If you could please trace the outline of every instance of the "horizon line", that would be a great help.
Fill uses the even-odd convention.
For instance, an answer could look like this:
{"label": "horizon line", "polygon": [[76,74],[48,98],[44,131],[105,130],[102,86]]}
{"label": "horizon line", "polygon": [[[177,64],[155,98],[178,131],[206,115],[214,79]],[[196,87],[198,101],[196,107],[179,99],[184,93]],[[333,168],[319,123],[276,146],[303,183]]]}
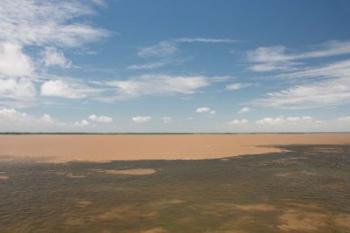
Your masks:
{"label": "horizon line", "polygon": [[297,132],[0,132],[0,135],[226,135],[249,134],[346,134],[350,133],[350,131],[322,131],[318,132],[312,131],[299,131]]}

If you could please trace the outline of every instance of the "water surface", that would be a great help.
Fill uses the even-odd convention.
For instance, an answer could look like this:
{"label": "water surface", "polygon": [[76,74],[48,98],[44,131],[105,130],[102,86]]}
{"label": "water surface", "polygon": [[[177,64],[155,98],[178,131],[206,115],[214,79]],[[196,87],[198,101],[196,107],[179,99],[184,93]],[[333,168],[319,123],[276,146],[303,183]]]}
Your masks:
{"label": "water surface", "polygon": [[[61,164],[16,160],[3,158],[0,164],[0,197],[0,233],[7,233],[72,233],[76,232],[93,233],[164,233],[168,232],[179,233],[226,233],[231,232],[246,233],[303,232],[327,233],[332,232],[345,233],[350,232],[350,146],[303,145],[284,147],[290,151],[263,155],[250,155],[221,159],[183,161],[179,160],[167,161],[119,161],[104,163],[92,163],[74,162]],[[147,171],[144,175],[141,171]]]}

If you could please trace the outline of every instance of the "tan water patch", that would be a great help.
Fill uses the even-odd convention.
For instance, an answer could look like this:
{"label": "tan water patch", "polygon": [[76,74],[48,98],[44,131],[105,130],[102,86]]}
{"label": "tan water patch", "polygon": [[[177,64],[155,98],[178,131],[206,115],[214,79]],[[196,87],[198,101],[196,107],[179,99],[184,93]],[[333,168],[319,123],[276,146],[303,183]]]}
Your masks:
{"label": "tan water patch", "polygon": [[317,204],[303,203],[288,203],[287,205],[292,209],[299,208],[297,209],[302,209],[304,211],[312,211],[316,212],[319,211],[323,212],[325,211],[322,207]]}
{"label": "tan water patch", "polygon": [[83,208],[90,206],[92,203],[91,201],[81,200],[82,201],[78,201],[77,204],[78,207]]}
{"label": "tan water patch", "polygon": [[222,160],[220,161],[226,162],[232,160],[228,158],[223,158],[219,160]]}
{"label": "tan water patch", "polygon": [[278,145],[335,145],[350,144],[350,134],[337,134],[325,133],[323,134],[260,134],[222,135],[16,135],[0,135],[0,156],[13,157],[20,156],[31,159],[55,162],[82,161],[94,161],[96,162],[118,160],[163,160],[186,159],[206,159],[230,157],[234,156],[250,154],[259,154],[279,152],[284,150],[275,146]]}
{"label": "tan water patch", "polygon": [[65,224],[71,226],[81,226],[86,224],[85,220],[81,218],[69,218],[65,220]]}
{"label": "tan water patch", "polygon": [[84,178],[87,176],[83,175],[75,175],[71,173],[68,173],[64,175],[69,178]]}
{"label": "tan water patch", "polygon": [[159,227],[151,229],[148,230],[142,231],[139,233],[164,233],[168,232],[163,228]]}
{"label": "tan water patch", "polygon": [[155,208],[158,209],[166,207],[173,205],[176,205],[185,203],[185,201],[178,199],[162,199],[162,200],[151,202],[147,204],[146,205],[151,208]]}
{"label": "tan water patch", "polygon": [[54,174],[60,176],[64,176],[70,178],[84,178],[87,176],[83,175],[77,175],[70,172],[64,172],[54,171],[50,171],[50,174]]}
{"label": "tan water patch", "polygon": [[221,226],[219,230],[218,228],[216,231],[213,232],[218,233],[248,233],[251,231],[248,231],[242,230],[248,227],[252,226],[256,224],[256,220],[254,217],[248,216],[242,216],[235,219],[228,221]]}
{"label": "tan water patch", "polygon": [[296,172],[284,172],[278,173],[274,176],[280,177],[289,178],[296,178],[304,176],[315,176],[319,175],[315,172],[303,171],[300,171]]}
{"label": "tan water patch", "polygon": [[124,170],[109,169],[105,170],[99,169],[92,170],[96,172],[101,172],[110,175],[121,175],[138,176],[151,175],[157,172],[157,170],[156,169],[144,168],[141,168],[137,169],[122,169]]}
{"label": "tan water patch", "polygon": [[219,215],[225,215],[233,211],[237,211],[256,212],[269,212],[278,210],[275,206],[268,204],[264,203],[252,204],[239,204],[219,203],[214,203],[216,204],[209,205],[203,208],[207,211],[211,213],[216,213]]}
{"label": "tan water patch", "polygon": [[135,206],[121,206],[119,207],[115,207],[103,212],[103,213],[97,215],[95,219],[98,220],[109,221],[114,220],[125,221],[129,222],[130,221],[134,221],[141,218],[144,219],[152,219],[156,216],[156,212],[152,211],[146,211],[148,212],[143,211]]}
{"label": "tan water patch", "polygon": [[332,147],[316,147],[318,148],[313,148],[309,149],[309,152],[318,154],[321,153],[341,153],[342,151],[341,149]]}
{"label": "tan water patch", "polygon": [[234,205],[235,208],[244,211],[251,211],[266,212],[275,211],[276,209],[277,208],[272,205],[268,204],[249,204],[245,205]]}
{"label": "tan water patch", "polygon": [[285,212],[279,217],[280,224],[278,226],[279,229],[283,231],[302,232],[313,232],[326,227],[328,226],[327,221],[329,221],[328,215],[323,213],[315,212],[307,212],[297,209],[290,209]]}
{"label": "tan water patch", "polygon": [[350,214],[339,214],[341,215],[336,216],[335,221],[336,225],[341,227],[344,228],[345,228],[350,231]]}
{"label": "tan water patch", "polygon": [[0,175],[0,180],[8,180],[9,178],[9,177],[4,175]]}

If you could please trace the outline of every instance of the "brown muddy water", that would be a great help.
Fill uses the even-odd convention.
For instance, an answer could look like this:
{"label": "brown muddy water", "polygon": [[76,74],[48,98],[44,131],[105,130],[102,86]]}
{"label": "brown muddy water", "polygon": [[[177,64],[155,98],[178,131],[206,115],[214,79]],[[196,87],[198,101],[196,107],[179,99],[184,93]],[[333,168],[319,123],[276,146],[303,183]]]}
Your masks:
{"label": "brown muddy water", "polygon": [[304,146],[287,146],[282,148],[290,151],[263,155],[248,155],[222,159],[200,160],[119,161],[104,163],[95,163],[73,162],[61,164],[53,163],[39,163],[32,161],[11,160],[4,157],[0,163],[0,233],[74,233],[79,232],[92,233],[244,233],[304,232],[317,233],[350,233],[350,145],[323,146]]}

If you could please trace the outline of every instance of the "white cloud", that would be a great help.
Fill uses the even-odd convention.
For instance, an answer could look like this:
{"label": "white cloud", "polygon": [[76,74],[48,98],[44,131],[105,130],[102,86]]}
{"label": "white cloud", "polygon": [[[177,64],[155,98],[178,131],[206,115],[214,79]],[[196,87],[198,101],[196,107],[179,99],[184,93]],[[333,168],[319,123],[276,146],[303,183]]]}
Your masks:
{"label": "white cloud", "polygon": [[146,95],[162,95],[185,94],[193,94],[210,84],[209,78],[201,76],[181,76],[159,75],[142,75],[140,77],[123,81],[111,81],[106,83],[106,85],[112,87],[116,88],[117,98],[121,98],[134,97]]}
{"label": "white cloud", "polygon": [[350,116],[344,116],[340,117],[337,119],[338,121],[350,123]]}
{"label": "white cloud", "polygon": [[134,116],[136,117],[132,117],[132,121],[136,123],[144,123],[148,122],[153,118],[149,116]]}
{"label": "white cloud", "polygon": [[[94,41],[108,35],[106,31],[89,25],[86,20],[82,21],[81,19],[94,14],[92,2],[82,2],[74,0],[54,0],[50,1],[30,0],[2,0],[0,10],[0,102],[2,105],[11,106],[10,103],[16,104],[12,106],[25,106],[29,99],[33,100],[36,94],[35,87],[50,76],[40,66],[44,65],[49,66],[54,65],[64,67],[69,67],[71,63],[58,48],[65,47],[79,46],[85,43]],[[42,95],[58,96],[63,95],[69,98],[80,98],[87,95],[88,90],[81,90],[84,85],[69,85],[61,81],[46,81],[42,86]],[[46,46],[41,58],[34,53],[28,54],[25,53],[26,49],[34,47],[42,50]],[[33,63],[40,60],[44,61],[41,63]]]}
{"label": "white cloud", "polygon": [[325,132],[346,131],[350,130],[350,116],[345,116],[337,118],[325,119],[321,120],[310,116],[272,116],[270,117],[265,117],[251,122],[244,118],[240,119],[235,119],[229,122],[225,127],[231,127],[230,131],[235,132]]}
{"label": "white cloud", "polygon": [[0,76],[15,77],[21,77],[28,76],[32,75],[35,69],[34,65],[30,57],[23,53],[21,46],[17,44],[6,42],[0,42]]}
{"label": "white cloud", "polygon": [[291,56],[287,55],[286,51],[286,47],[282,46],[273,46],[271,47],[260,47],[253,51],[248,51],[247,56],[249,62],[255,63],[249,67],[250,69],[257,72],[265,72],[277,70],[288,71],[286,70],[291,70],[294,65],[297,65],[293,60]]}
{"label": "white cloud", "polygon": [[196,110],[197,113],[204,113],[215,114],[216,112],[216,111],[208,107],[198,107]]}
{"label": "white cloud", "polygon": [[60,97],[74,99],[79,99],[87,97],[87,96],[96,92],[97,91],[89,87],[84,84],[72,81],[62,80],[48,80],[50,81],[45,81],[41,86],[41,96]]}
{"label": "white cloud", "polygon": [[210,111],[210,108],[208,107],[200,107],[196,109],[196,112],[199,113],[205,113]]}
{"label": "white cloud", "polygon": [[107,32],[101,29],[93,27],[85,23],[77,23],[76,20],[83,16],[91,15],[94,12],[87,5],[78,1],[58,0],[48,1],[26,0],[2,0],[0,10],[0,40],[14,42],[25,45],[40,45],[55,44],[59,46],[78,46],[84,43],[94,41],[107,35]]}
{"label": "white cloud", "polygon": [[91,125],[90,122],[84,119],[80,121],[76,121],[74,124],[74,126],[83,128],[86,127],[90,126]]}
{"label": "white cloud", "polygon": [[248,107],[245,107],[241,108],[238,112],[238,114],[242,114],[250,111],[251,109]]}
{"label": "white cloud", "polygon": [[100,116],[93,114],[89,116],[88,119],[93,122],[102,123],[111,123],[113,122],[113,118],[111,117],[102,115]]}
{"label": "white cloud", "polygon": [[52,47],[46,47],[42,54],[42,58],[45,65],[46,66],[59,66],[65,68],[69,68],[71,65],[71,61],[66,58],[63,53],[63,52],[57,50],[56,48]]}
{"label": "white cloud", "polygon": [[42,121],[46,123],[53,124],[55,123],[55,121],[49,114],[45,114],[39,119]]}
{"label": "white cloud", "polygon": [[24,112],[17,111],[16,109],[10,108],[2,108],[0,111],[0,132],[17,132],[34,131],[39,132],[44,131],[57,130],[59,131],[63,129],[67,129],[65,123],[61,122],[56,119],[52,118],[49,114],[44,114],[40,117],[33,116]]}
{"label": "white cloud", "polygon": [[94,123],[100,124],[99,123],[105,124],[109,124],[113,122],[113,118],[108,116],[101,115],[99,116],[95,114],[90,114],[87,119],[84,119],[74,122],[72,126],[74,127],[83,128],[89,128],[89,129],[97,127],[98,126]]}
{"label": "white cloud", "polygon": [[233,84],[226,85],[226,89],[232,91],[240,90],[241,89],[251,86],[251,84],[249,83],[231,83]]}
{"label": "white cloud", "polygon": [[323,120],[314,119],[313,117],[309,116],[280,116],[278,117],[266,117],[256,121],[255,124],[254,131],[271,132],[309,132],[307,131],[314,132],[322,132],[340,130],[344,130],[345,125],[341,123],[335,119]]}
{"label": "white cloud", "polygon": [[[46,113],[40,116],[37,116],[23,112],[17,110],[13,108],[0,108],[0,132],[73,132],[77,130],[88,131],[93,130],[105,129],[104,127],[108,125],[96,124],[94,123],[109,123],[111,122],[109,118],[105,116],[90,116],[89,119],[83,119],[78,121],[72,122],[63,122],[57,119]],[[107,129],[111,130],[110,124]]]}
{"label": "white cloud", "polygon": [[243,125],[249,123],[249,120],[248,120],[244,118],[240,119],[235,119],[229,122],[230,125]]}
{"label": "white cloud", "polygon": [[35,97],[36,93],[35,87],[32,81],[29,80],[25,78],[13,79],[15,78],[12,78],[8,79],[0,79],[0,97],[18,100],[27,100],[32,99]]}
{"label": "white cloud", "polygon": [[166,117],[162,117],[162,122],[165,124],[167,124],[171,122],[172,121],[172,117],[164,116]]}
{"label": "white cloud", "polygon": [[15,122],[23,119],[27,117],[27,114],[25,113],[18,112],[14,109],[6,108],[2,108],[4,109],[0,109],[0,118],[3,122],[3,120],[8,121]]}
{"label": "white cloud", "polygon": [[0,42],[0,105],[12,106],[27,105],[27,103],[33,100],[36,94],[34,79],[35,67],[30,57],[23,53],[22,46],[14,43],[4,42]]}
{"label": "white cloud", "polygon": [[303,117],[296,116],[293,116],[289,117],[274,117],[276,118],[270,117],[266,117],[255,122],[258,124],[263,125],[274,125],[291,124],[297,124],[311,122],[313,121],[313,118],[309,116],[301,116]]}

